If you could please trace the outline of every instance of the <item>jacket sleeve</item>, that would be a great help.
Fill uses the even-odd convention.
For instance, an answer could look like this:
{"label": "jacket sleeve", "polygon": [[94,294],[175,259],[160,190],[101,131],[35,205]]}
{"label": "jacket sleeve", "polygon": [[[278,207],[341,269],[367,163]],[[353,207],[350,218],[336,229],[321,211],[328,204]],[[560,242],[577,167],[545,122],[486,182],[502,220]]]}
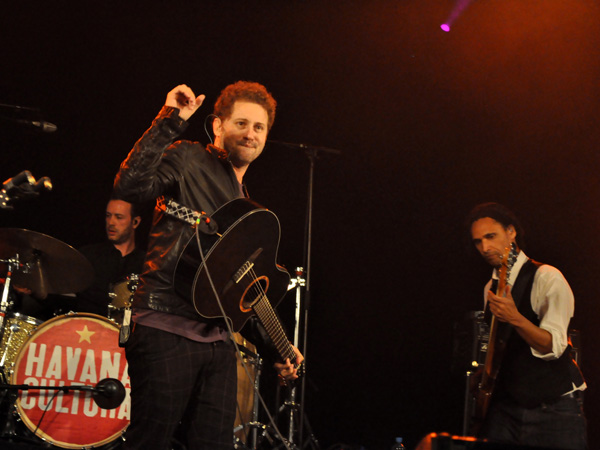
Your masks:
{"label": "jacket sleeve", "polygon": [[114,188],[115,193],[126,200],[134,202],[145,202],[153,199],[169,190],[169,186],[173,185],[178,176],[176,170],[167,170],[161,169],[161,164],[164,154],[169,149],[174,150],[173,142],[187,127],[188,123],[179,117],[179,109],[171,107],[164,106],[154,120],[151,126],[136,143],[127,157],[122,163],[115,179]]}

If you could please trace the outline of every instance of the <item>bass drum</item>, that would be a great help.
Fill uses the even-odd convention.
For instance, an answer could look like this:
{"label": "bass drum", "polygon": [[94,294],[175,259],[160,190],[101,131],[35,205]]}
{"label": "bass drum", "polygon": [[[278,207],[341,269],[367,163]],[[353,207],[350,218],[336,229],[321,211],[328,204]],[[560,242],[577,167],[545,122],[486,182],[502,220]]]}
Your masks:
{"label": "bass drum", "polygon": [[39,326],[22,347],[17,357],[10,380],[12,384],[43,386],[94,386],[104,378],[116,378],[122,382],[126,391],[126,398],[119,407],[111,410],[101,409],[94,401],[89,391],[70,390],[66,393],[58,391],[38,389],[21,390],[16,402],[17,411],[23,422],[35,436],[58,447],[73,449],[95,448],[109,443],[121,437],[129,423],[130,407],[130,386],[124,350],[118,347],[119,326],[106,318],[94,314],[78,313],[55,317]]}

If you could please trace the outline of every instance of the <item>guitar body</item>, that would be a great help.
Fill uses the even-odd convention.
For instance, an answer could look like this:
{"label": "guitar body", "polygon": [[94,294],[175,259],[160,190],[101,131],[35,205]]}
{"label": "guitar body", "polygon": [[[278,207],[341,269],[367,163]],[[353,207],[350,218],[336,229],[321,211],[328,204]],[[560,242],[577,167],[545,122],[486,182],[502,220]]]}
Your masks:
{"label": "guitar body", "polygon": [[[497,375],[500,369],[501,360],[504,353],[506,342],[496,339],[492,345],[491,349],[492,357],[486,357],[486,361],[481,372],[474,376],[479,377],[479,381],[475,398],[474,413],[473,413],[471,429],[472,434],[477,435],[481,429],[491,402],[493,392],[495,388]],[[486,356],[490,354],[490,345],[488,342],[488,352]],[[492,338],[492,333],[490,333],[490,343]]]}
{"label": "guitar body", "polygon": [[174,278],[175,289],[178,294],[192,301],[197,312],[203,317],[210,319],[224,317],[207,276],[207,268],[220,299],[227,318],[235,331],[239,331],[254,312],[254,306],[259,302],[267,302],[265,292],[278,303],[287,291],[290,280],[289,273],[276,264],[280,235],[280,224],[275,214],[244,198],[240,198],[226,203],[211,216],[211,225],[216,228],[216,234],[198,233],[206,263],[205,267],[199,252],[196,233],[187,243],[177,263]]}

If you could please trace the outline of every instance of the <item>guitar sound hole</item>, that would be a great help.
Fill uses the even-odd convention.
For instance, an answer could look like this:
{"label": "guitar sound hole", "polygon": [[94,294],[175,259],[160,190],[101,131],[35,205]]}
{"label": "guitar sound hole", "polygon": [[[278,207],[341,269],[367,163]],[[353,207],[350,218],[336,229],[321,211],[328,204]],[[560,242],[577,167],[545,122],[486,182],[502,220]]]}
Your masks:
{"label": "guitar sound hole", "polygon": [[253,306],[261,300],[266,294],[268,288],[269,282],[268,278],[265,276],[261,276],[253,281],[246,289],[240,303],[240,309],[244,312],[250,312]]}

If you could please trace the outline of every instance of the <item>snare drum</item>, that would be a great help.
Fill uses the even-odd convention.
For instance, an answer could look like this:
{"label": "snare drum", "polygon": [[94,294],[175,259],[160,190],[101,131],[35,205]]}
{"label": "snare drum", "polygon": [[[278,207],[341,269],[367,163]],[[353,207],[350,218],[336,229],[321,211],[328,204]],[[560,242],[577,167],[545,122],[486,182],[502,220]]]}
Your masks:
{"label": "snare drum", "polygon": [[129,423],[130,407],[130,386],[124,350],[118,347],[118,326],[106,318],[94,314],[76,313],[56,317],[38,326],[19,351],[10,380],[11,384],[24,384],[40,386],[60,386],[64,385],[83,386],[94,386],[104,378],[116,378],[122,382],[126,391],[126,398],[119,407],[111,410],[101,409],[92,399],[91,392],[74,390],[65,393],[57,391],[34,389],[20,391],[16,404],[18,413],[26,426],[38,437],[58,447],[73,449],[94,448],[111,442],[120,437]]}
{"label": "snare drum", "polygon": [[6,375],[11,370],[19,351],[23,344],[29,337],[33,330],[43,322],[39,320],[16,312],[7,314],[4,323],[5,327],[0,346],[0,367],[6,368]]}

